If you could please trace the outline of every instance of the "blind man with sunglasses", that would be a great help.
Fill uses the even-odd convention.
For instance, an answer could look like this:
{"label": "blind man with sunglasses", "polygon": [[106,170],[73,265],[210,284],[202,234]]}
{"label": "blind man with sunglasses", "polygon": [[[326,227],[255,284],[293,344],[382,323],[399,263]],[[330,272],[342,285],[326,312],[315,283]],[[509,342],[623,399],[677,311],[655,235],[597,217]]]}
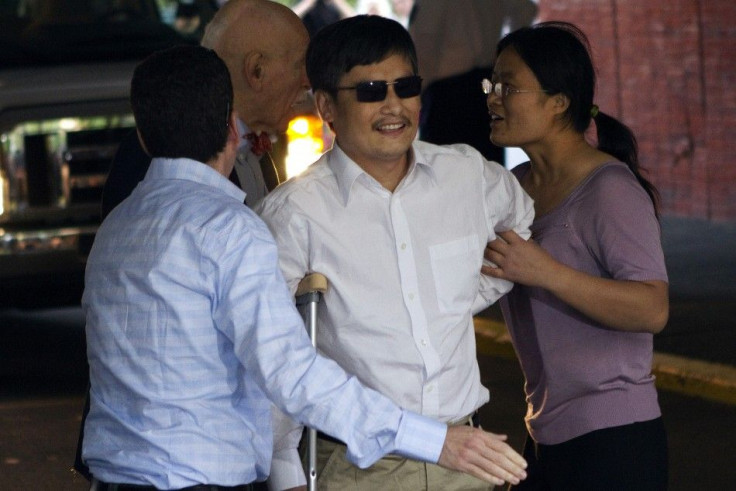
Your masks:
{"label": "blind man with sunglasses", "polygon": [[[534,205],[511,174],[467,145],[439,146],[417,141],[421,83],[414,46],[408,32],[397,22],[377,16],[354,16],[326,27],[313,38],[307,52],[307,71],[320,114],[334,131],[336,145],[302,175],[283,184],[270,194],[257,209],[278,241],[280,267],[293,292],[304,274],[317,271],[327,276],[331,286],[319,308],[318,349],[366,384],[403,406],[451,426],[465,428],[464,439],[448,442],[444,452],[475,456],[471,476],[391,455],[362,470],[347,461],[343,443],[322,434],[318,440],[318,486],[320,490],[391,489],[483,489],[524,478],[516,452],[504,441],[506,437],[478,430],[477,410],[489,400],[489,391],[481,385],[476,353],[472,316],[511,289],[511,283],[480,275],[484,246],[500,232],[512,229],[528,238]],[[278,425],[272,479],[283,476],[282,488],[304,483],[297,447],[301,426],[284,418]]]}

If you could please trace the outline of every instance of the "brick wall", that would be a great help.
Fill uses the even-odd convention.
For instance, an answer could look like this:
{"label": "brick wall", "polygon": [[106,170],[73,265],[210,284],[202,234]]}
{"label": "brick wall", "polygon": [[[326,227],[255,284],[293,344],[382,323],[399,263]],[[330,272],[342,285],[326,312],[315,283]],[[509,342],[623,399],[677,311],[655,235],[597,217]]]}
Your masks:
{"label": "brick wall", "polygon": [[539,0],[539,20],[565,20],[578,24],[589,36],[599,77],[596,102],[602,110],[616,117],[632,128],[639,141],[641,163],[662,194],[662,214],[701,218],[717,221],[736,221],[736,0]]}

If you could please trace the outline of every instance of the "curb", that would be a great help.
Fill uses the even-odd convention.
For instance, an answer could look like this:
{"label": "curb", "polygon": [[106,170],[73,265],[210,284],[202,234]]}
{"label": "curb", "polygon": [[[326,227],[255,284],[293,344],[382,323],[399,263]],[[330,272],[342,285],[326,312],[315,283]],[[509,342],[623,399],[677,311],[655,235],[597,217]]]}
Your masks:
{"label": "curb", "polygon": [[[652,371],[656,379],[656,385],[658,389],[681,393],[686,395],[699,397],[721,403],[736,405],[736,367],[687,358],[675,355],[655,352],[653,360]],[[516,355],[504,322],[482,317],[474,317],[477,351],[484,355],[515,359]]]}

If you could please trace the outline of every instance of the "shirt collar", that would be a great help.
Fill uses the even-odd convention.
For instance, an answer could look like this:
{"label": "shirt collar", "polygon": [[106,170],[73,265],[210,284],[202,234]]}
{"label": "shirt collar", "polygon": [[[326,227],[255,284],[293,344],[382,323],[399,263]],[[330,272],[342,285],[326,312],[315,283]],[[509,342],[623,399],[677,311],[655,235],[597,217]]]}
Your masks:
{"label": "shirt collar", "polygon": [[420,149],[420,145],[412,144],[412,155],[416,168],[426,172],[430,180],[433,185],[438,185],[437,180],[436,173],[432,165],[428,159],[424,157]]}
{"label": "shirt collar", "polygon": [[249,151],[251,146],[249,140],[245,136],[251,131],[245,123],[241,120],[237,118],[237,126],[239,139],[239,143],[238,150],[241,151]]}
{"label": "shirt collar", "polygon": [[190,181],[215,188],[242,203],[245,198],[245,192],[236,186],[225,177],[207,164],[195,160],[184,158],[153,158],[146,174],[145,179],[178,179]]}
{"label": "shirt collar", "polygon": [[[343,199],[343,203],[347,206],[353,184],[362,176],[377,186],[381,185],[370,176],[341,149],[338,143],[335,143],[332,150],[328,153],[327,160],[327,164],[335,175],[337,182],[339,191]],[[420,172],[426,173],[432,183],[436,185],[436,175],[433,169],[418,149],[414,143],[410,149],[410,159],[409,170],[397,189],[397,191],[413,178],[415,173]]]}

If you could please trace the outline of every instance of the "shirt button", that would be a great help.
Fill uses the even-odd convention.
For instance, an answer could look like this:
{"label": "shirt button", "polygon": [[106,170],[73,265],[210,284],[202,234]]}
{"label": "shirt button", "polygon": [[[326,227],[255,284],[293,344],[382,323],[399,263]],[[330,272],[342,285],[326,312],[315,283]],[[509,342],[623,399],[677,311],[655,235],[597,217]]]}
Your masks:
{"label": "shirt button", "polygon": [[407,246],[406,243],[402,243],[400,246],[401,250],[405,250]]}
{"label": "shirt button", "polygon": [[422,346],[425,346],[426,348],[427,344],[428,344],[426,339],[422,339],[421,342]]}
{"label": "shirt button", "polygon": [[408,297],[411,301],[412,300],[414,299],[414,295],[413,293],[409,293]]}
{"label": "shirt button", "polygon": [[427,388],[427,393],[431,393],[433,390],[433,385],[429,385]]}

